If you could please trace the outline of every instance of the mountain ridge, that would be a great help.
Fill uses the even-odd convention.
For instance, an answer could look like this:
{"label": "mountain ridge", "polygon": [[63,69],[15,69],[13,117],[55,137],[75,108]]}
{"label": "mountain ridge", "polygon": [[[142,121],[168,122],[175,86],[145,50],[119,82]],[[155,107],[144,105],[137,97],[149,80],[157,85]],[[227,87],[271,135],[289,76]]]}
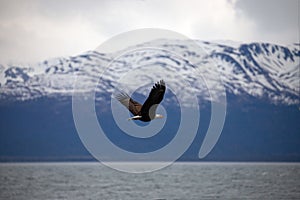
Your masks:
{"label": "mountain ridge", "polygon": [[[175,137],[181,115],[178,102],[190,103],[194,94],[199,102],[199,127],[193,142],[178,160],[186,161],[300,161],[299,89],[300,85],[299,45],[283,46],[265,43],[231,44],[196,41],[200,49],[193,46],[194,41],[158,40],[136,46],[114,54],[105,54],[93,51],[74,56],[46,60],[35,65],[0,65],[0,161],[61,161],[74,160],[79,161],[94,160],[81,141],[74,123],[72,101],[72,94],[79,95],[83,100],[94,97],[90,94],[95,93],[95,110],[98,121],[111,141],[121,148],[133,152],[152,152],[166,145]],[[146,98],[152,85],[161,78],[165,79],[167,86],[165,97],[161,104],[167,113],[166,122],[162,130],[151,139],[135,138],[123,132],[116,123],[112,115],[110,101],[116,87],[128,93],[132,92],[133,98],[140,102]],[[199,150],[211,122],[213,101],[226,104],[226,118],[222,133],[214,148],[203,160],[198,157]],[[113,156],[107,160],[118,160],[118,157]],[[100,146],[103,141],[97,141]]]}
{"label": "mountain ridge", "polygon": [[[43,96],[51,96],[58,94],[70,96],[73,94],[74,82],[79,78],[82,82],[77,92],[89,92],[94,89],[92,83],[99,81],[99,77],[106,66],[113,61],[116,67],[102,77],[104,86],[95,90],[103,94],[111,92],[111,87],[116,87],[119,75],[134,69],[131,65],[150,66],[158,65],[164,67],[171,72],[176,70],[183,75],[183,79],[190,83],[194,91],[207,99],[209,95],[204,89],[203,83],[196,83],[202,86],[200,87],[192,83],[199,78],[194,73],[195,64],[189,63],[190,58],[197,58],[196,68],[199,68],[198,74],[206,74],[208,81],[214,80],[217,73],[222,79],[226,92],[232,93],[236,95],[240,95],[244,93],[259,98],[265,98],[271,102],[276,104],[299,105],[299,95],[300,85],[299,81],[300,73],[299,71],[300,67],[299,63],[300,55],[299,45],[295,44],[287,47],[266,43],[254,43],[235,45],[236,47],[220,44],[203,41],[197,41],[197,43],[203,50],[202,55],[189,48],[189,43],[184,41],[160,40],[138,45],[139,48],[158,43],[162,48],[166,47],[180,53],[183,59],[180,59],[174,55],[156,50],[147,50],[129,53],[117,60],[113,60],[114,54],[105,54],[94,51],[90,51],[80,55],[71,57],[46,60],[34,66],[26,66],[4,65],[0,65],[0,87],[2,95],[0,99],[4,100],[8,97],[17,100],[25,100],[37,98]],[[218,73],[212,71],[216,68],[211,69],[202,67],[202,65],[213,65],[218,69]]]}

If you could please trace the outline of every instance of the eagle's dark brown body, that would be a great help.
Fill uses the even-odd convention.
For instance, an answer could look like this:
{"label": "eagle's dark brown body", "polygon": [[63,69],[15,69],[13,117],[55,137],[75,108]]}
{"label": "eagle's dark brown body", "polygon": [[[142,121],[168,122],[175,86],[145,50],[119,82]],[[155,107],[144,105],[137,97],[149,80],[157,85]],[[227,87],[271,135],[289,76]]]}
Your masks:
{"label": "eagle's dark brown body", "polygon": [[133,100],[130,96],[125,93],[120,93],[120,94],[116,96],[117,100],[121,102],[124,106],[128,108],[128,110],[135,116],[129,119],[135,120],[139,120],[144,122],[148,122],[154,119],[155,118],[162,118],[162,116],[156,114],[156,109],[158,105],[163,99],[166,88],[165,83],[163,80],[161,80],[155,84],[151,90],[150,94],[146,100],[143,105],[142,105],[136,101]]}

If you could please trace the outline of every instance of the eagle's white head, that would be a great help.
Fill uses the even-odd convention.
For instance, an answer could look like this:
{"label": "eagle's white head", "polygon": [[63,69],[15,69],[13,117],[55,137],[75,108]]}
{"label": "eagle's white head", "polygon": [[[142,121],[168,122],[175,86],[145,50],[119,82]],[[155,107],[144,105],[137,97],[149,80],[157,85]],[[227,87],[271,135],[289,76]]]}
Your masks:
{"label": "eagle's white head", "polygon": [[156,114],[154,118],[155,119],[160,119],[164,117],[164,116],[160,114]]}

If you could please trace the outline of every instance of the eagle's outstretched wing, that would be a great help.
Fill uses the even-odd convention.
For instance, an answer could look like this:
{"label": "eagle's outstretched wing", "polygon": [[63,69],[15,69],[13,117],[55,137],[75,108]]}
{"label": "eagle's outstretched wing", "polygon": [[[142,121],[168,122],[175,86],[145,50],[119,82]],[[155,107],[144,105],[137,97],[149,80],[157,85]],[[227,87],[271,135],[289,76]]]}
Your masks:
{"label": "eagle's outstretched wing", "polygon": [[135,101],[131,98],[130,97],[129,95],[123,92],[120,92],[117,96],[116,94],[116,99],[128,109],[134,116],[141,115],[141,111],[142,105],[139,103]]}
{"label": "eagle's outstretched wing", "polygon": [[151,90],[151,91],[148,97],[144,103],[141,109],[141,114],[142,116],[147,115],[152,119],[153,119],[155,115],[156,109],[158,105],[163,99],[166,88],[165,86],[165,82],[162,80],[161,80],[155,84]]}

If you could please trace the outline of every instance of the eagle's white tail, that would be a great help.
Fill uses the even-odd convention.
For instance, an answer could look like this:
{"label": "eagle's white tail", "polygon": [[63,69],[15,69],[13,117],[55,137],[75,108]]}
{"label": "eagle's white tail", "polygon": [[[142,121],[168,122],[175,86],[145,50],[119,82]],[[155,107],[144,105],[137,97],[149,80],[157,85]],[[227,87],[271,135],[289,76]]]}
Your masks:
{"label": "eagle's white tail", "polygon": [[127,121],[132,120],[136,120],[142,118],[142,116],[135,116],[127,119],[129,120]]}

